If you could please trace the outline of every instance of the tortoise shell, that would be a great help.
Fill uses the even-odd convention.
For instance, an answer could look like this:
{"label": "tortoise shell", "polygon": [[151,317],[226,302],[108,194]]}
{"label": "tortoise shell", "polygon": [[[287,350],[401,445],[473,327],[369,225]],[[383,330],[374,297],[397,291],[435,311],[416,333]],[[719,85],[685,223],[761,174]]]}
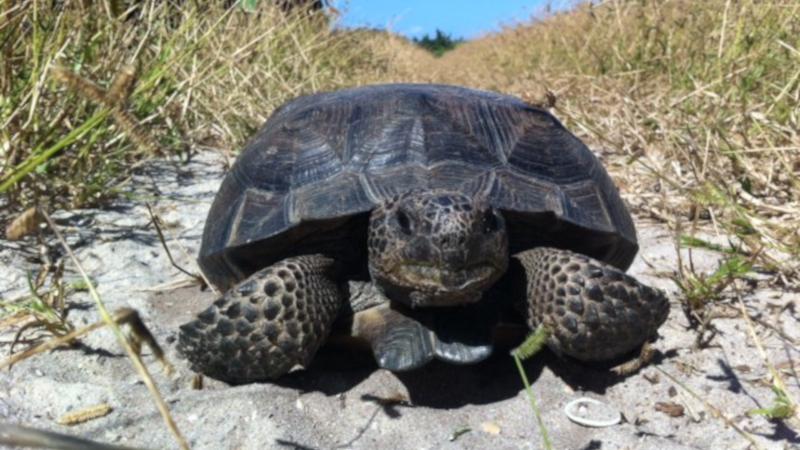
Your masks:
{"label": "tortoise shell", "polygon": [[300,97],[279,107],[245,148],[225,177],[208,214],[198,263],[213,284],[224,290],[257,270],[289,256],[307,253],[326,253],[366,265],[367,218],[373,207],[391,196],[413,189],[443,188],[485,198],[506,217],[511,254],[542,245],[570,249],[627,270],[638,249],[634,224],[610,177],[595,155],[548,112],[506,95],[446,85],[391,84],[370,86]]}

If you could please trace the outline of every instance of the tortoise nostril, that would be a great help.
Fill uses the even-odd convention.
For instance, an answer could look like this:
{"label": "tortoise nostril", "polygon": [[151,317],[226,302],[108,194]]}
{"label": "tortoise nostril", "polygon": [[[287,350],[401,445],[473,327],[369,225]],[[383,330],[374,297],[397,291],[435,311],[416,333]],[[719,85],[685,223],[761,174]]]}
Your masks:
{"label": "tortoise nostril", "polygon": [[462,233],[449,233],[440,236],[437,241],[440,248],[445,249],[460,249],[464,247],[467,241],[467,237]]}

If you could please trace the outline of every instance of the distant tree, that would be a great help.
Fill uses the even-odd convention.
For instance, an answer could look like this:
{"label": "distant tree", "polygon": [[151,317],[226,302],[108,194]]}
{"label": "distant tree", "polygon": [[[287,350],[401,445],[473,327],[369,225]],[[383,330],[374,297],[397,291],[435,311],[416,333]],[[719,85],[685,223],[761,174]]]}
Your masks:
{"label": "distant tree", "polygon": [[244,9],[251,10],[256,9],[259,3],[272,3],[279,7],[284,11],[288,13],[294,12],[296,10],[301,9],[309,11],[321,11],[325,6],[329,6],[327,0],[225,0],[226,7],[230,7],[238,2]]}
{"label": "distant tree", "polygon": [[445,33],[439,29],[437,29],[434,37],[431,37],[427,34],[421,38],[414,38],[413,40],[416,44],[432,53],[438,57],[447,51],[454,49],[459,44],[463,42],[463,39],[459,38],[452,38],[449,34]]}

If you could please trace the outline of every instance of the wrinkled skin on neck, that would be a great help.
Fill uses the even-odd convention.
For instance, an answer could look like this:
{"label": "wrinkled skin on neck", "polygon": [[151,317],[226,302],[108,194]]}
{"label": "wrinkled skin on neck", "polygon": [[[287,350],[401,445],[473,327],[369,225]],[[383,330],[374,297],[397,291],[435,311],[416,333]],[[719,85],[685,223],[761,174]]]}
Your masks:
{"label": "wrinkled skin on neck", "polygon": [[391,299],[414,307],[451,306],[479,301],[483,292],[501,277],[508,265],[508,244],[505,222],[500,212],[491,207],[485,200],[473,198],[457,192],[445,191],[413,191],[395,197],[378,206],[370,215],[368,244],[370,273],[377,286]]}

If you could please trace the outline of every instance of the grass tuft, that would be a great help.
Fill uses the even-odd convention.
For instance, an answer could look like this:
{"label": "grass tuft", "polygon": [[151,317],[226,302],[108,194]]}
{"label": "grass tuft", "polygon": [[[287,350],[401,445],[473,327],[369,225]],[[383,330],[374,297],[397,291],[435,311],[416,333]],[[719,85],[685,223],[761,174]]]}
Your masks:
{"label": "grass tuft", "polygon": [[0,194],[4,194],[12,213],[40,204],[52,209],[94,206],[115,195],[138,162],[156,155],[184,155],[187,151],[208,148],[236,152],[276,107],[294,96],[354,83],[356,71],[373,72],[382,62],[360,48],[351,33],[331,32],[330,19],[322,13],[298,9],[287,12],[267,2],[250,2],[246,9],[223,1],[203,2],[112,2],[116,8],[102,8],[85,1],[69,0],[61,2],[3,2],[0,11],[0,127]]}

